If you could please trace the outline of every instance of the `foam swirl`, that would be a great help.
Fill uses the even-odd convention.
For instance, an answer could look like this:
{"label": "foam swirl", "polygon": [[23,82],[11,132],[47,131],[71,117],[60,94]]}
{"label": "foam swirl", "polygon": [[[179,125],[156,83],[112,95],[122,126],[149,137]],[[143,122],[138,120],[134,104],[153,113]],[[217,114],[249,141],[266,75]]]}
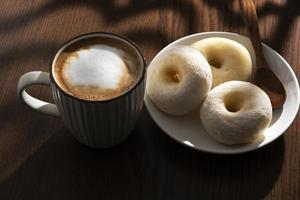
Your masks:
{"label": "foam swirl", "polygon": [[117,89],[119,85],[120,80],[127,71],[126,63],[122,60],[122,51],[112,47],[106,45],[98,44],[85,49],[81,49],[73,53],[73,55],[68,57],[62,72],[66,83],[72,86],[84,86],[97,87],[100,89]]}

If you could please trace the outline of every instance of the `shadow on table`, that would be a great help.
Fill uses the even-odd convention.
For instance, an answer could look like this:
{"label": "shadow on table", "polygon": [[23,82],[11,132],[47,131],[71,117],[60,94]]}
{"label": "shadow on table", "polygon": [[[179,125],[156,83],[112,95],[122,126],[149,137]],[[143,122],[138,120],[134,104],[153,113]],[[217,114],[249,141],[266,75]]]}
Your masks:
{"label": "shadow on table", "polygon": [[143,186],[144,182],[147,178],[144,172],[150,167],[152,158],[148,158],[150,154],[146,139],[140,132],[141,127],[137,127],[126,141],[116,147],[108,149],[92,149],[77,142],[71,135],[66,128],[62,128],[45,141],[38,149],[37,147],[31,156],[8,177],[0,183],[0,199],[9,199],[13,197],[25,199],[102,199],[108,198],[111,199],[121,199],[125,197],[130,197],[130,199],[139,199],[143,193]]}
{"label": "shadow on table", "polygon": [[[267,39],[266,42],[268,44],[274,49],[279,52],[281,52],[287,40],[292,28],[295,21],[300,14],[300,1],[291,0],[287,0],[284,4],[280,5],[274,1],[266,1],[261,7],[257,7],[257,12],[259,20],[264,17],[271,15],[276,15],[278,20],[271,35],[271,38]],[[223,1],[215,0],[203,0],[203,2],[210,6],[218,9],[222,13],[223,17],[223,22],[227,27],[245,26],[243,22],[242,16],[239,12],[239,7],[238,0],[227,0]]]}
{"label": "shadow on table", "polygon": [[[132,0],[123,1],[115,0],[64,0],[50,0],[45,3],[33,8],[29,11],[21,13],[17,15],[5,16],[0,19],[0,33],[12,33],[16,31],[41,18],[44,20],[49,15],[54,12],[68,8],[83,8],[87,7],[92,10],[96,10],[98,15],[104,19],[104,23],[102,28],[105,28],[106,24],[110,25],[134,16],[143,16],[146,12],[157,9],[167,9],[174,10],[185,18],[186,20],[185,26],[189,27],[186,29],[193,29],[191,20],[189,20],[192,12],[189,10],[194,9],[192,4],[189,0],[181,1],[175,4],[172,0],[161,1],[159,0],[144,0],[146,1]],[[154,46],[159,49],[175,39],[175,36],[168,38],[167,32],[169,28],[164,26],[167,20],[160,20],[160,23],[158,27],[154,29],[144,24],[133,28],[126,32],[120,32],[120,34],[127,36],[139,45],[149,48]],[[33,59],[33,56],[38,57],[50,55],[61,45],[53,43],[44,43],[38,44],[34,43],[27,46],[17,46],[10,49],[6,49],[0,53],[0,61],[1,65],[0,70],[17,60],[21,60],[25,62]],[[65,40],[67,40],[80,33],[74,33]],[[53,27],[61,29],[65,27]],[[151,55],[153,56],[154,52]]]}
{"label": "shadow on table", "polygon": [[[275,141],[267,146],[252,152],[235,155],[219,155],[204,153],[184,147],[165,135],[157,126],[152,124],[154,127],[148,134],[152,131],[158,132],[154,136],[155,143],[154,145],[157,150],[157,156],[161,157],[160,160],[165,160],[165,165],[162,169],[164,170],[161,175],[164,176],[165,195],[172,197],[169,199],[262,199],[270,192],[277,180],[281,172],[284,156],[284,138],[280,137]],[[151,129],[146,127],[145,130]],[[158,179],[157,184],[159,183]]]}
{"label": "shadow on table", "polygon": [[110,149],[92,149],[78,143],[65,128],[61,128],[58,132],[54,134],[23,163],[13,174],[0,184],[0,199],[7,199],[11,197],[27,199],[119,199],[238,199],[261,199],[270,191],[277,179],[281,170],[284,152],[284,142],[282,137],[270,145],[255,152],[233,156],[220,156],[207,154],[192,150],[180,145],[169,138],[154,124],[148,113],[144,110],[140,123],[129,138],[125,140],[122,144]]}
{"label": "shadow on table", "polygon": [[[202,13],[198,16],[196,13],[202,12],[203,6],[199,5],[198,1],[187,1],[187,0],[175,2],[170,0],[165,1],[153,0],[140,1],[138,0],[129,0],[125,1],[113,0],[96,1],[92,0],[51,0],[30,11],[14,16],[4,17],[0,19],[0,32],[11,32],[21,28],[34,21],[40,18],[45,17],[52,12],[63,9],[67,7],[74,7],[78,6],[87,7],[93,10],[99,11],[99,17],[103,17],[105,23],[113,24],[125,19],[135,16],[143,15],[147,11],[158,9],[170,9],[180,14],[180,18],[184,19],[186,22],[182,28],[187,30],[186,34],[202,31],[210,31],[208,30],[203,30],[202,26],[199,27],[199,22],[201,25],[201,20],[194,18],[209,17]],[[300,13],[300,3],[292,0],[287,0],[286,4],[278,5],[273,2],[268,1],[257,9],[260,18],[270,15],[274,15],[278,17],[278,22],[275,27],[270,39],[265,42],[280,53],[286,41],[295,20]],[[169,31],[166,22],[173,24],[172,27],[177,27],[178,18],[174,14],[173,19],[168,19],[161,16],[159,28],[153,30],[149,27],[136,27],[129,32],[119,33],[128,37],[139,44],[138,45],[148,49],[154,45],[158,50],[170,42],[178,38],[178,35],[173,35],[171,30],[171,36],[168,35],[166,31]],[[31,44],[27,47],[18,47],[4,50],[0,54],[2,69],[9,64],[20,58],[24,61],[32,59],[32,56],[43,56],[52,55],[50,51],[54,52],[60,46],[56,44]],[[228,0],[224,1],[212,0],[204,0],[202,1],[210,7],[216,8],[220,14],[220,23],[224,23],[225,29],[233,31],[237,28],[241,29],[244,25],[239,9],[231,4],[236,4],[237,0]]]}
{"label": "shadow on table", "polygon": [[[20,46],[13,48],[4,50],[0,52],[0,59],[1,57],[0,64],[1,64],[0,68],[0,72],[6,72],[8,66],[14,63],[19,62],[26,63],[34,59],[42,59],[46,57],[48,61],[45,67],[44,67],[47,72],[51,64],[53,58],[56,53],[63,44],[59,44],[43,42],[44,43],[36,43],[29,46]],[[162,31],[149,28],[144,28],[141,30],[123,32],[120,34],[128,38],[137,44],[138,44],[139,48],[144,49],[143,54],[144,52],[148,53],[145,48],[149,48],[149,50],[153,50],[150,55],[147,55],[148,58],[154,55],[160,49],[165,46],[170,42],[168,39],[166,34]],[[22,67],[21,65],[17,67]]]}
{"label": "shadow on table", "polygon": [[[32,154],[38,149],[54,134],[56,130],[60,128],[63,124],[58,120],[38,113],[27,107],[17,98],[16,93],[17,86],[11,93],[5,95],[0,104],[0,148],[0,184],[17,171]],[[36,96],[43,96],[43,100],[48,100],[47,95],[50,97],[50,88],[45,89],[46,86],[31,88],[35,95]],[[12,93],[16,95],[11,95]]]}
{"label": "shadow on table", "polygon": [[[188,10],[193,8],[192,2],[185,0],[177,3],[177,9],[173,7],[174,3],[172,0],[167,0],[163,1],[159,0],[146,0],[142,1],[138,0],[126,0],[124,1],[116,0],[55,0],[50,0],[36,9],[29,10],[30,12],[23,13],[19,15],[11,17],[3,17],[0,21],[0,32],[9,32],[25,26],[29,23],[48,14],[57,10],[65,9],[67,7],[75,7],[77,6],[88,7],[97,11],[99,11],[99,16],[103,16],[110,23],[114,23],[132,16],[136,16],[140,14],[143,14],[148,11],[159,8],[165,8],[174,9],[180,13],[187,18],[192,13]],[[9,25],[9,29],[5,28]]]}

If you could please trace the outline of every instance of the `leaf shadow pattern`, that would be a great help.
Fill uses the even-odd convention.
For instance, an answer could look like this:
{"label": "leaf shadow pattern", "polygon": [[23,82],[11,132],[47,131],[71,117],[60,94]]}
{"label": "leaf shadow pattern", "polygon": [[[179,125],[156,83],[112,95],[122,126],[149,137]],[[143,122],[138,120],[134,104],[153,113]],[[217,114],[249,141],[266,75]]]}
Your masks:
{"label": "leaf shadow pattern", "polygon": [[[190,9],[194,9],[192,3],[188,1],[181,1],[181,3],[174,5],[173,0],[160,1],[158,0],[148,0],[144,1],[134,0],[129,0],[127,4],[119,7],[116,0],[52,0],[28,12],[19,14],[20,15],[9,17],[2,17],[0,20],[0,33],[6,34],[24,28],[29,24],[40,18],[42,18],[55,11],[70,7],[82,6],[97,11],[98,16],[104,18],[105,23],[109,23],[109,26],[122,20],[130,17],[139,15],[151,10],[162,8],[174,10],[185,17],[182,18],[188,18],[190,13]],[[32,43],[27,45],[14,47],[0,52],[0,59],[1,69],[3,69],[10,64],[20,60],[24,63],[24,61],[29,61],[34,57],[48,57],[49,61],[60,45],[53,42],[45,42],[41,43]],[[167,27],[163,25],[160,27],[151,28],[146,25],[123,31],[120,34],[124,35],[135,42],[140,46],[146,46],[151,47],[157,51],[174,39],[176,39],[176,35],[172,35],[169,38]],[[189,31],[193,29],[191,20],[186,20]],[[152,57],[156,52],[149,53],[146,51],[148,59]],[[104,28],[107,25],[103,24]]]}
{"label": "leaf shadow pattern", "polygon": [[[85,6],[95,10],[110,23],[115,23],[124,19],[142,14],[149,10],[166,8],[174,10],[182,15],[182,17],[187,19],[188,34],[199,31],[206,31],[199,27],[200,20],[194,17],[200,17],[196,14],[201,9],[197,3],[194,3],[198,1],[176,1],[168,0],[166,1],[152,0],[141,1],[137,0],[129,0],[126,5],[120,7],[117,0],[105,0],[101,1],[87,0],[52,0],[32,11],[13,17],[2,17],[0,20],[0,33],[7,33],[22,28],[35,20],[44,16],[56,10],[62,9],[66,7]],[[275,3],[268,1],[263,5],[257,9],[259,17],[266,16],[270,14],[274,14],[278,15],[278,22],[272,34],[271,38],[267,40],[276,51],[281,51],[287,39],[293,24],[296,18],[300,13],[300,2],[293,0],[287,0],[286,4],[282,5],[276,5]],[[238,13],[233,5],[236,0],[226,0],[222,1],[214,0],[203,0],[203,2],[209,6],[217,8],[223,14],[217,19],[222,21],[225,25],[234,29],[243,26],[242,15]],[[146,39],[151,38],[151,42],[148,42],[147,45],[151,45],[158,44],[153,40],[158,39],[159,43],[157,49],[162,47],[171,41],[178,38],[174,35],[169,37],[166,31],[167,25],[162,23],[161,26],[158,30],[152,30],[146,27],[144,30],[132,30],[128,33],[121,33],[129,36],[132,40],[141,40],[139,44],[149,41]],[[6,52],[3,52],[1,57],[5,59],[1,61],[1,66],[6,66],[6,64],[12,61],[11,56],[15,56],[15,48]],[[32,54],[26,52],[34,51],[38,51],[39,47],[35,48],[35,45],[22,49],[17,50],[17,54],[27,59],[27,57],[22,54],[29,54],[28,59]],[[174,18],[172,23],[174,28],[178,28],[175,24],[177,23],[176,19]]]}
{"label": "leaf shadow pattern", "polygon": [[[43,5],[37,9],[17,16],[11,17],[3,17],[0,21],[0,32],[10,32],[23,27],[35,20],[53,12],[53,11],[63,9],[67,7],[84,6],[88,7],[97,11],[100,16],[104,17],[106,21],[109,21],[109,23],[115,23],[121,20],[134,16],[145,13],[147,11],[159,8],[165,8],[174,9],[173,6],[172,0],[167,0],[163,1],[157,0],[147,0],[143,1],[137,0],[129,0],[127,4],[124,6],[119,7],[117,1],[117,0],[58,0],[52,0]],[[189,1],[182,1],[179,6],[181,7],[186,7],[193,8],[193,4]],[[190,12],[186,9],[175,9],[188,19]]]}
{"label": "leaf shadow pattern", "polygon": [[[16,61],[24,63],[28,62],[33,59],[38,58],[44,58],[44,60],[47,60],[47,66],[43,68],[48,71],[51,63],[51,60],[54,56],[61,46],[61,44],[52,43],[46,42],[40,43],[34,43],[27,46],[19,46],[9,49],[0,52],[0,72],[6,72],[6,66],[9,66]],[[131,30],[122,32],[121,34],[133,41],[140,47],[144,48],[148,47],[148,48],[156,50],[160,49],[165,46],[169,43],[169,39],[165,33],[159,30],[155,29],[147,28],[139,30]],[[142,51],[146,53],[145,55],[148,61],[156,52],[150,52]],[[10,81],[15,81],[14,79]]]}
{"label": "leaf shadow pattern", "polygon": [[[300,1],[294,0],[287,0],[285,4],[281,5],[277,5],[276,3],[271,1],[267,1],[261,6],[257,10],[258,17],[259,19],[266,16],[270,15],[270,14],[278,16],[278,21],[270,37],[272,38],[266,39],[266,43],[269,43],[273,48],[279,52],[281,52],[293,26],[293,24],[296,19],[300,14]],[[203,2],[212,7],[214,7],[223,12],[223,23],[229,27],[233,27],[240,26],[240,24],[243,24],[242,16],[239,12],[238,5],[238,0],[226,0],[221,2],[217,0],[203,0]],[[237,23],[232,23],[232,19],[236,19]],[[248,31],[244,31],[245,33]]]}

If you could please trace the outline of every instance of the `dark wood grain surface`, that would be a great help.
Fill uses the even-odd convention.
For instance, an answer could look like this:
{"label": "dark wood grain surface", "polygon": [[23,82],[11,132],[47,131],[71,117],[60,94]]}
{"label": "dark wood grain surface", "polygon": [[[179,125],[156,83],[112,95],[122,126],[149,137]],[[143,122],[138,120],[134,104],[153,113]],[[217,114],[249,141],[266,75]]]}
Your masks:
{"label": "dark wood grain surface", "polygon": [[[247,34],[243,21],[235,2],[222,0],[94,0],[33,0],[29,1],[15,0],[0,0],[0,27],[0,200],[17,199],[161,199],[167,200],[188,199],[300,199],[300,136],[299,131],[300,121],[298,116],[284,135],[271,144],[254,152],[232,156],[220,156],[194,151],[180,145],[164,134],[153,121],[145,108],[139,122],[132,135],[123,143],[115,148],[104,150],[91,149],[80,144],[74,139],[60,120],[39,114],[25,107],[16,97],[16,87],[18,79],[23,73],[34,70],[48,71],[50,59],[60,45],[65,41],[79,34],[94,31],[106,31],[113,32],[126,36],[138,44],[149,62],[162,47],[183,36],[193,33],[207,31],[227,31]],[[263,41],[276,50],[290,63],[299,78],[300,70],[300,3],[296,0],[255,0]],[[46,87],[32,87],[31,92],[39,98],[52,100],[50,90]]]}

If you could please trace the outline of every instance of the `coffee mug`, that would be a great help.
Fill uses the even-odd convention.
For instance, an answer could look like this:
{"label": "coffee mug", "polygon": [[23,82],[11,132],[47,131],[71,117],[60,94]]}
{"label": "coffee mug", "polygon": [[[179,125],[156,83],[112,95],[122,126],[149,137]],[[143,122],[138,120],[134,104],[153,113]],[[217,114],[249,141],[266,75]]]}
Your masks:
{"label": "coffee mug", "polygon": [[[142,110],[145,87],[146,65],[145,60],[141,52],[136,45],[127,39],[112,33],[97,32],[80,35],[66,42],[58,51],[53,58],[50,68],[50,73],[38,71],[29,72],[21,76],[18,83],[18,96],[23,103],[31,108],[42,113],[57,117],[61,117],[67,127],[75,138],[80,142],[88,146],[98,148],[105,148],[113,146],[122,142],[133,130],[138,120]],[[88,40],[96,37],[112,40],[126,46],[137,60],[137,65],[138,73],[135,81],[129,89],[114,97],[102,100],[88,100],[79,98],[65,91],[59,84],[54,75],[54,70],[57,59],[66,48],[73,44],[84,40]],[[55,104],[45,102],[34,97],[26,92],[26,87],[39,84],[46,85],[51,87]]]}

